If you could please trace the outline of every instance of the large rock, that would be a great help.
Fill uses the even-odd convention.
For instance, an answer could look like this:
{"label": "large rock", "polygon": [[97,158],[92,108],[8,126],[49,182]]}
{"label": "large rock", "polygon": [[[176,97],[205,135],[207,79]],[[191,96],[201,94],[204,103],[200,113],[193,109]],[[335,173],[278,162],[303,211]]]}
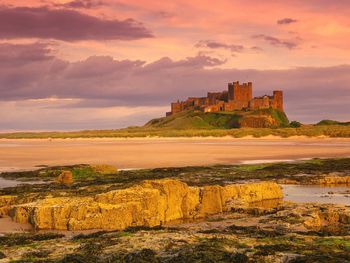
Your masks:
{"label": "large rock", "polygon": [[6,195],[2,195],[4,196],[0,196],[0,217],[2,217],[8,214],[10,208],[12,204],[14,204],[17,197],[18,196]]}
{"label": "large rock", "polygon": [[245,203],[282,198],[282,192],[278,184],[268,182],[222,186],[190,187],[186,184],[176,180],[165,179],[161,180],[146,181],[139,185],[130,188],[103,193],[92,197],[80,197],[48,198],[40,201],[14,206],[9,213],[15,221],[23,223],[28,222],[38,229],[57,229],[66,230],[101,229],[124,229],[130,226],[156,226],[173,220],[191,218],[199,218],[209,214],[213,214],[228,211],[236,205],[237,201]]}
{"label": "large rock", "polygon": [[251,115],[253,116],[247,115],[249,116],[243,116],[239,121],[239,127],[244,128],[264,128],[279,127],[280,125],[280,123],[270,115],[257,115],[259,116]]}
{"label": "large rock", "polygon": [[56,182],[59,182],[57,183],[68,185],[73,183],[73,175],[71,171],[67,170],[66,171],[62,171],[58,177],[56,178]]}
{"label": "large rock", "polygon": [[342,207],[324,207],[319,211],[313,211],[309,216],[304,222],[304,225],[308,228],[316,228],[333,226],[337,226],[341,224],[350,224],[350,210]]}
{"label": "large rock", "polygon": [[350,176],[343,176],[334,174],[334,175],[331,174],[322,178],[318,179],[318,183],[323,185],[327,185],[346,184],[350,184]]}

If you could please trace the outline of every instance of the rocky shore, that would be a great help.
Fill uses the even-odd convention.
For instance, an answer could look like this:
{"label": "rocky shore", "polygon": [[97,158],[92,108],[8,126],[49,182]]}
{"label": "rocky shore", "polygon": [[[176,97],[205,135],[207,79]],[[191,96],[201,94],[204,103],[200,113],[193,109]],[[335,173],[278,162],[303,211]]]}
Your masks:
{"label": "rocky shore", "polygon": [[145,170],[119,171],[108,166],[98,166],[81,165],[43,168],[35,171],[8,173],[1,174],[7,178],[40,180],[44,183],[0,189],[0,213],[4,218],[9,216],[17,223],[31,224],[34,231],[0,235],[0,262],[181,262],[279,262],[283,263],[310,262],[350,262],[350,207],[346,205],[311,203],[296,203],[284,201],[280,183],[305,185],[309,184],[329,186],[348,185],[350,174],[350,159],[315,159],[294,163],[278,163],[272,164],[167,168]]}

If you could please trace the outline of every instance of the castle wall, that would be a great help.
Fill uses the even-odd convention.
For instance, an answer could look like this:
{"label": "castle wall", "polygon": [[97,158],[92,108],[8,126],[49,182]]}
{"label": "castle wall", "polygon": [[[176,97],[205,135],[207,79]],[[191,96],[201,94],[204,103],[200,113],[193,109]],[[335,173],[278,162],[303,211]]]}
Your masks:
{"label": "castle wall", "polygon": [[223,101],[217,101],[219,102],[213,105],[210,105],[204,108],[204,112],[215,112],[226,111],[225,108],[225,102]]}
{"label": "castle wall", "polygon": [[244,108],[248,108],[248,102],[244,101],[230,101],[227,103],[225,103],[225,111],[229,111],[240,110]]}
{"label": "castle wall", "polygon": [[249,102],[249,108],[254,110],[257,109],[263,109],[270,108],[271,104],[270,102],[270,98],[268,96],[264,96],[262,97],[257,97],[253,99]]}
{"label": "castle wall", "polygon": [[216,101],[219,100],[221,92],[217,92],[213,93],[214,92],[209,92],[208,91],[207,96],[209,100],[209,105],[213,105],[216,104]]}
{"label": "castle wall", "polygon": [[226,91],[222,92],[208,92],[207,95],[208,101],[209,99],[208,105],[213,105],[217,103],[219,101],[228,101],[228,92]]}
{"label": "castle wall", "polygon": [[190,105],[188,106],[193,106],[197,107],[199,106],[208,105],[209,103],[209,98],[205,97],[198,98],[194,97],[190,97],[186,102]]}

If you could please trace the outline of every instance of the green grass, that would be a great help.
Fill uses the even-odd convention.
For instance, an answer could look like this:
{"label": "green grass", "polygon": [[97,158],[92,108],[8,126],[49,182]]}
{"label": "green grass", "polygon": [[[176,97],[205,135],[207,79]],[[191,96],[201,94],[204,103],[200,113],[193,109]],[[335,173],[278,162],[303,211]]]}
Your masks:
{"label": "green grass", "polygon": [[270,135],[283,137],[300,136],[315,137],[319,136],[334,137],[341,137],[350,138],[350,126],[333,125],[321,126],[305,125],[299,128],[250,128],[228,129],[213,129],[199,128],[183,129],[161,128],[148,127],[128,128],[116,130],[92,130],[68,132],[28,132],[6,133],[0,133],[0,138],[15,139],[42,139],[53,138],[57,139],[74,138],[134,138],[157,137],[217,137],[230,136],[236,138],[241,138],[247,136],[251,136],[258,138]]}
{"label": "green grass", "polygon": [[310,164],[321,165],[323,164],[323,160],[322,159],[318,159],[317,158],[313,159],[304,161],[304,163]]}
{"label": "green grass", "polygon": [[350,239],[348,238],[330,237],[326,237],[324,238],[320,238],[316,240],[316,243],[323,246],[328,247],[348,250],[350,253]]}
{"label": "green grass", "polygon": [[343,122],[332,120],[323,120],[316,124],[317,126],[332,125],[350,126],[350,121],[348,122]]}
{"label": "green grass", "polygon": [[80,167],[75,167],[72,169],[73,179],[75,181],[80,181],[85,180],[89,178],[93,178],[97,176],[97,173],[89,166],[84,166]]}
{"label": "green grass", "polygon": [[237,170],[245,172],[251,172],[263,169],[267,167],[268,166],[270,165],[267,164],[261,164],[257,165],[245,165],[239,166],[238,165]]}
{"label": "green grass", "polygon": [[268,112],[274,119],[276,119],[280,125],[280,127],[289,127],[289,121],[285,113],[284,112],[272,109],[268,109],[264,111]]}
{"label": "green grass", "polygon": [[238,128],[238,121],[241,116],[236,112],[205,113],[198,111],[187,111],[185,112],[181,112],[175,115],[170,116],[156,119],[149,121],[145,126],[145,128],[156,128],[179,129],[214,129],[223,128],[221,129]]}

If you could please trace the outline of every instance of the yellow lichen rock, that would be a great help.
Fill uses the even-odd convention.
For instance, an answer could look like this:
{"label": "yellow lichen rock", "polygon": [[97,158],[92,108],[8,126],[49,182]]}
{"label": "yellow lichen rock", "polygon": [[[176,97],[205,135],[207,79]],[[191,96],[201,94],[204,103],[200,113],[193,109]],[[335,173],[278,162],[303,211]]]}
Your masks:
{"label": "yellow lichen rock", "polygon": [[143,221],[143,225],[159,225],[160,223],[183,218],[193,217],[196,206],[199,204],[199,189],[195,188],[191,188],[186,184],[182,182],[174,180],[165,179],[163,180],[146,181],[140,185],[122,190],[118,190],[96,195],[95,201],[101,203],[118,204],[132,202],[136,202],[140,204],[141,210],[138,214],[142,214]]}
{"label": "yellow lichen rock", "polygon": [[347,209],[334,207],[336,208],[324,208],[324,211],[315,211],[310,214],[309,218],[304,221],[304,225],[308,228],[317,228],[322,227],[337,226],[341,224],[349,224],[350,222],[350,211]]}
{"label": "yellow lichen rock", "polygon": [[32,223],[31,219],[32,219],[34,208],[35,210],[36,204],[37,203],[26,203],[28,204],[20,205],[16,205],[12,207],[9,211],[9,215],[13,218],[12,219],[18,223]]}
{"label": "yellow lichen rock", "polygon": [[80,230],[87,229],[124,229],[130,226],[156,226],[172,220],[203,217],[208,214],[220,213],[224,211],[229,211],[237,200],[246,203],[278,198],[282,197],[281,188],[275,183],[262,183],[229,185],[224,187],[220,186],[190,187],[186,184],[176,180],[164,179],[162,180],[145,181],[139,185],[124,189],[107,192],[91,197],[73,197],[47,198],[36,202],[14,206],[10,214],[15,221],[23,223],[28,222],[32,223],[35,228],[40,229]]}
{"label": "yellow lichen rock", "polygon": [[250,203],[273,199],[281,199],[283,196],[281,189],[277,184],[269,182],[262,182],[260,183],[236,184],[232,185],[228,185],[223,187],[215,185],[213,186],[206,186],[201,189],[201,196],[200,209],[199,213],[201,217],[209,214],[213,214],[228,211],[239,203]]}
{"label": "yellow lichen rock", "polygon": [[350,184],[350,176],[326,176],[322,178],[320,178],[318,183],[324,185],[328,185],[345,184]]}
{"label": "yellow lichen rock", "polygon": [[4,196],[0,196],[0,217],[7,215],[8,215],[9,210],[11,205],[12,204],[14,203],[17,197],[16,196],[8,195],[2,195]]}
{"label": "yellow lichen rock", "polygon": [[219,213],[223,212],[223,204],[222,195],[224,188],[220,186],[215,185],[213,186],[204,186],[200,191],[200,204],[199,215],[200,217],[204,217],[205,215]]}
{"label": "yellow lichen rock", "polygon": [[198,192],[193,189],[191,190],[189,186],[185,183],[175,180],[165,179],[163,180],[145,181],[142,185],[143,188],[155,189],[159,192],[160,198],[158,201],[159,206],[160,218],[162,222],[166,222],[182,218],[186,218],[190,216],[193,212],[198,204],[199,200]]}
{"label": "yellow lichen rock", "polygon": [[95,172],[103,175],[110,174],[114,174],[118,172],[117,168],[115,166],[104,164],[91,164],[90,166]]}
{"label": "yellow lichen rock", "polygon": [[265,200],[275,199],[284,197],[280,187],[276,184],[269,182],[263,182],[259,183],[255,183],[245,184],[240,185],[240,195],[237,197],[242,200],[249,203],[254,202],[259,202]]}

